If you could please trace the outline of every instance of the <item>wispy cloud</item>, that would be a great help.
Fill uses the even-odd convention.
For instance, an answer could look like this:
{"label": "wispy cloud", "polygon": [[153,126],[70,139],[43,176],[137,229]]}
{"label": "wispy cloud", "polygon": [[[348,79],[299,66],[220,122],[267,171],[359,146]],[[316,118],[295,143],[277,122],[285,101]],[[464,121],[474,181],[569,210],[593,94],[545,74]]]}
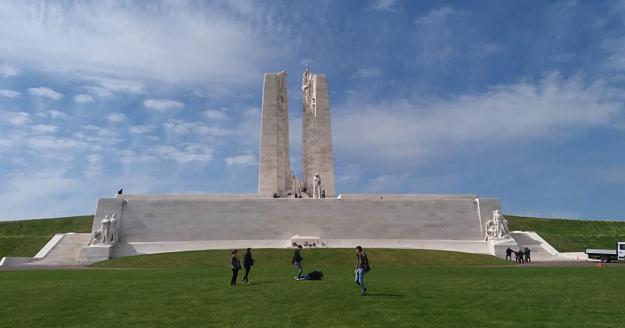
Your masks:
{"label": "wispy cloud", "polygon": [[337,112],[333,126],[336,135],[334,139],[339,151],[372,159],[413,163],[462,147],[483,143],[501,143],[511,140],[525,140],[539,137],[544,138],[564,130],[614,125],[622,115],[625,100],[616,89],[611,88],[601,81],[590,83],[584,82],[579,76],[567,79],[554,72],[537,81],[522,81],[512,84],[496,86],[481,94],[468,94],[448,99],[437,99],[414,102],[400,99],[374,104],[363,104],[359,101],[349,102]]}
{"label": "wispy cloud", "polygon": [[377,10],[391,11],[398,1],[399,0],[374,0],[371,4],[371,8]]}
{"label": "wispy cloud", "polygon": [[29,123],[30,121],[30,117],[29,113],[23,112],[4,112],[0,111],[0,117],[3,119],[1,120],[8,123],[11,125],[17,126],[21,126]]}
{"label": "wispy cloud", "polygon": [[166,99],[148,99],[143,102],[143,103],[146,108],[153,109],[159,111],[164,111],[172,109],[179,109],[184,108],[184,103],[177,101]]}
{"label": "wispy cloud", "polygon": [[4,89],[0,89],[0,96],[3,97],[11,98],[12,99],[20,96],[22,94],[19,92],[14,90]]}
{"label": "wispy cloud", "polygon": [[127,117],[125,114],[121,113],[111,113],[106,116],[107,120],[112,123],[121,123],[126,122],[128,118]]}
{"label": "wispy cloud", "polygon": [[74,97],[74,102],[81,104],[88,103],[94,101],[94,99],[91,95],[85,94],[80,94],[75,96]]}
{"label": "wispy cloud", "polygon": [[444,7],[437,8],[422,16],[416,18],[415,21],[418,24],[427,25],[431,24],[442,23],[446,21],[450,16],[458,14],[458,12],[453,7],[449,6],[442,6]]}
{"label": "wispy cloud", "polygon": [[382,73],[380,69],[375,67],[372,67],[368,68],[361,68],[356,71],[352,76],[352,78],[372,78],[379,77],[383,74]]}
{"label": "wispy cloud", "polygon": [[207,145],[195,143],[185,143],[177,146],[163,145],[155,147],[155,153],[166,159],[172,160],[182,164],[185,164],[193,162],[200,163],[208,163],[212,158],[214,150],[213,148]]}
{"label": "wispy cloud", "polygon": [[41,97],[43,97],[55,100],[59,100],[63,98],[63,95],[49,88],[45,87],[39,87],[35,88],[29,88],[28,91],[31,95]]}
{"label": "wispy cloud", "polygon": [[227,115],[224,111],[220,110],[207,110],[202,113],[203,117],[204,117],[209,120],[222,120],[227,118]]}
{"label": "wispy cloud", "polygon": [[12,66],[8,65],[0,65],[0,76],[4,78],[7,78],[12,77],[18,75],[20,71],[16,68]]}
{"label": "wispy cloud", "polygon": [[239,155],[228,157],[224,158],[225,163],[229,166],[240,165],[246,166],[255,165],[259,164],[255,156],[251,154],[241,154],[243,155]]}
{"label": "wispy cloud", "polygon": [[[261,34],[256,34],[250,23],[239,13],[228,15],[220,3],[202,5],[208,10],[199,12],[195,2],[154,2],[149,6],[139,3],[100,2],[60,3],[48,2],[43,5],[37,2],[21,1],[3,1],[0,6],[0,60],[34,68],[56,72],[69,73],[73,76],[132,78],[168,81],[238,83],[255,79],[260,72],[260,63],[280,54]],[[4,70],[4,73],[11,75],[14,71]]]}

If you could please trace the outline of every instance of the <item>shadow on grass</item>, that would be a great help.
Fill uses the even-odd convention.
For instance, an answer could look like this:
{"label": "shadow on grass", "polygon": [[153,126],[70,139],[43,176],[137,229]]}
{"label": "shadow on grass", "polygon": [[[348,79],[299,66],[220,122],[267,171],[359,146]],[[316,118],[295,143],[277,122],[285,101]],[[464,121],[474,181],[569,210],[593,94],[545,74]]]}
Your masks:
{"label": "shadow on grass", "polygon": [[381,297],[402,297],[404,296],[400,294],[382,293],[367,293],[366,296]]}
{"label": "shadow on grass", "polygon": [[256,282],[250,282],[249,286],[259,285],[272,284],[276,284],[276,282],[274,281],[260,281]]}

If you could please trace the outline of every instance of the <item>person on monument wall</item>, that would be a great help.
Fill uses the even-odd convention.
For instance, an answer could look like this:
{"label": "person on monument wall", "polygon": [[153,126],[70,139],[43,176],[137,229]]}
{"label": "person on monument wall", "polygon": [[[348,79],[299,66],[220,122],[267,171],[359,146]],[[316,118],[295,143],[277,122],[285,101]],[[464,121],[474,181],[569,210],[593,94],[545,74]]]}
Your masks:
{"label": "person on monument wall", "polygon": [[236,281],[238,274],[238,272],[241,268],[241,264],[237,256],[239,250],[235,249],[234,249],[231,254],[231,262],[232,276],[230,284],[232,286],[236,286]]}
{"label": "person on monument wall", "polygon": [[365,285],[365,274],[369,272],[371,269],[367,255],[363,250],[361,246],[356,246],[357,254],[356,252],[357,262],[357,266],[355,272],[355,281],[360,287],[361,295],[366,295],[367,289]]}
{"label": "person on monument wall", "polygon": [[292,264],[294,265],[296,269],[298,269],[297,275],[295,278],[296,280],[300,280],[302,275],[303,269],[302,264],[303,258],[301,255],[302,245],[297,245],[295,250],[294,251],[294,255],[292,260]]}
{"label": "person on monument wall", "polygon": [[248,284],[249,284],[249,273],[251,269],[251,268],[254,264],[254,260],[251,253],[251,248],[247,248],[244,258],[243,265],[245,269],[245,274],[243,279],[243,283]]}

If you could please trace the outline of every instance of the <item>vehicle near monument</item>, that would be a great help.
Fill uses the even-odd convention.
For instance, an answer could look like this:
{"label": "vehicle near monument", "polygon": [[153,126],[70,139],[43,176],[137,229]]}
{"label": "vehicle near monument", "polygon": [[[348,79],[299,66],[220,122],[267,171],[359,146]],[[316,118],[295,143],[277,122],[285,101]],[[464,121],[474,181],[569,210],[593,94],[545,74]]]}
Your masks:
{"label": "vehicle near monument", "polygon": [[613,261],[625,261],[625,242],[617,241],[615,250],[605,249],[586,249],[585,253],[587,254],[589,259],[600,260],[605,263]]}

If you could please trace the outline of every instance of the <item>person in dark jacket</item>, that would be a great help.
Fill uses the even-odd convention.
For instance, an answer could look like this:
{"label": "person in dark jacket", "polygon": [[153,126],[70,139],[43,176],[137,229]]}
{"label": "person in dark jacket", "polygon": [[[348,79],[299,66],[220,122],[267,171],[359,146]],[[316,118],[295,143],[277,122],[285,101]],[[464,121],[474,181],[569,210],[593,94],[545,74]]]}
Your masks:
{"label": "person in dark jacket", "polygon": [[531,261],[531,255],[530,257],[531,252],[529,248],[527,246],[524,250],[525,260],[526,263],[530,263]]}
{"label": "person in dark jacket", "polygon": [[251,269],[251,268],[254,264],[254,260],[251,253],[251,248],[247,248],[246,253],[244,257],[243,265],[245,269],[245,274],[243,279],[243,283],[248,284],[249,284],[249,273]]}
{"label": "person in dark jacket", "polygon": [[506,250],[506,260],[508,260],[508,258],[511,262],[512,260],[512,256],[511,256],[513,252],[512,249],[511,250],[509,246]]}
{"label": "person in dark jacket", "polygon": [[298,270],[297,276],[295,278],[296,280],[300,280],[302,275],[303,269],[302,264],[303,258],[301,255],[302,245],[297,245],[296,250],[295,248],[294,255],[292,261],[292,263]]}
{"label": "person in dark jacket", "polygon": [[241,265],[241,264],[237,256],[239,250],[235,249],[234,249],[231,254],[232,254],[231,259],[232,276],[231,281],[231,286],[236,286],[236,281],[238,274],[239,269],[240,271]]}
{"label": "person in dark jacket", "polygon": [[371,270],[370,267],[367,255],[363,250],[361,246],[356,246],[357,254],[356,252],[357,262],[357,267],[355,271],[355,281],[360,287],[361,295],[366,295],[367,290],[364,279],[367,272]]}

